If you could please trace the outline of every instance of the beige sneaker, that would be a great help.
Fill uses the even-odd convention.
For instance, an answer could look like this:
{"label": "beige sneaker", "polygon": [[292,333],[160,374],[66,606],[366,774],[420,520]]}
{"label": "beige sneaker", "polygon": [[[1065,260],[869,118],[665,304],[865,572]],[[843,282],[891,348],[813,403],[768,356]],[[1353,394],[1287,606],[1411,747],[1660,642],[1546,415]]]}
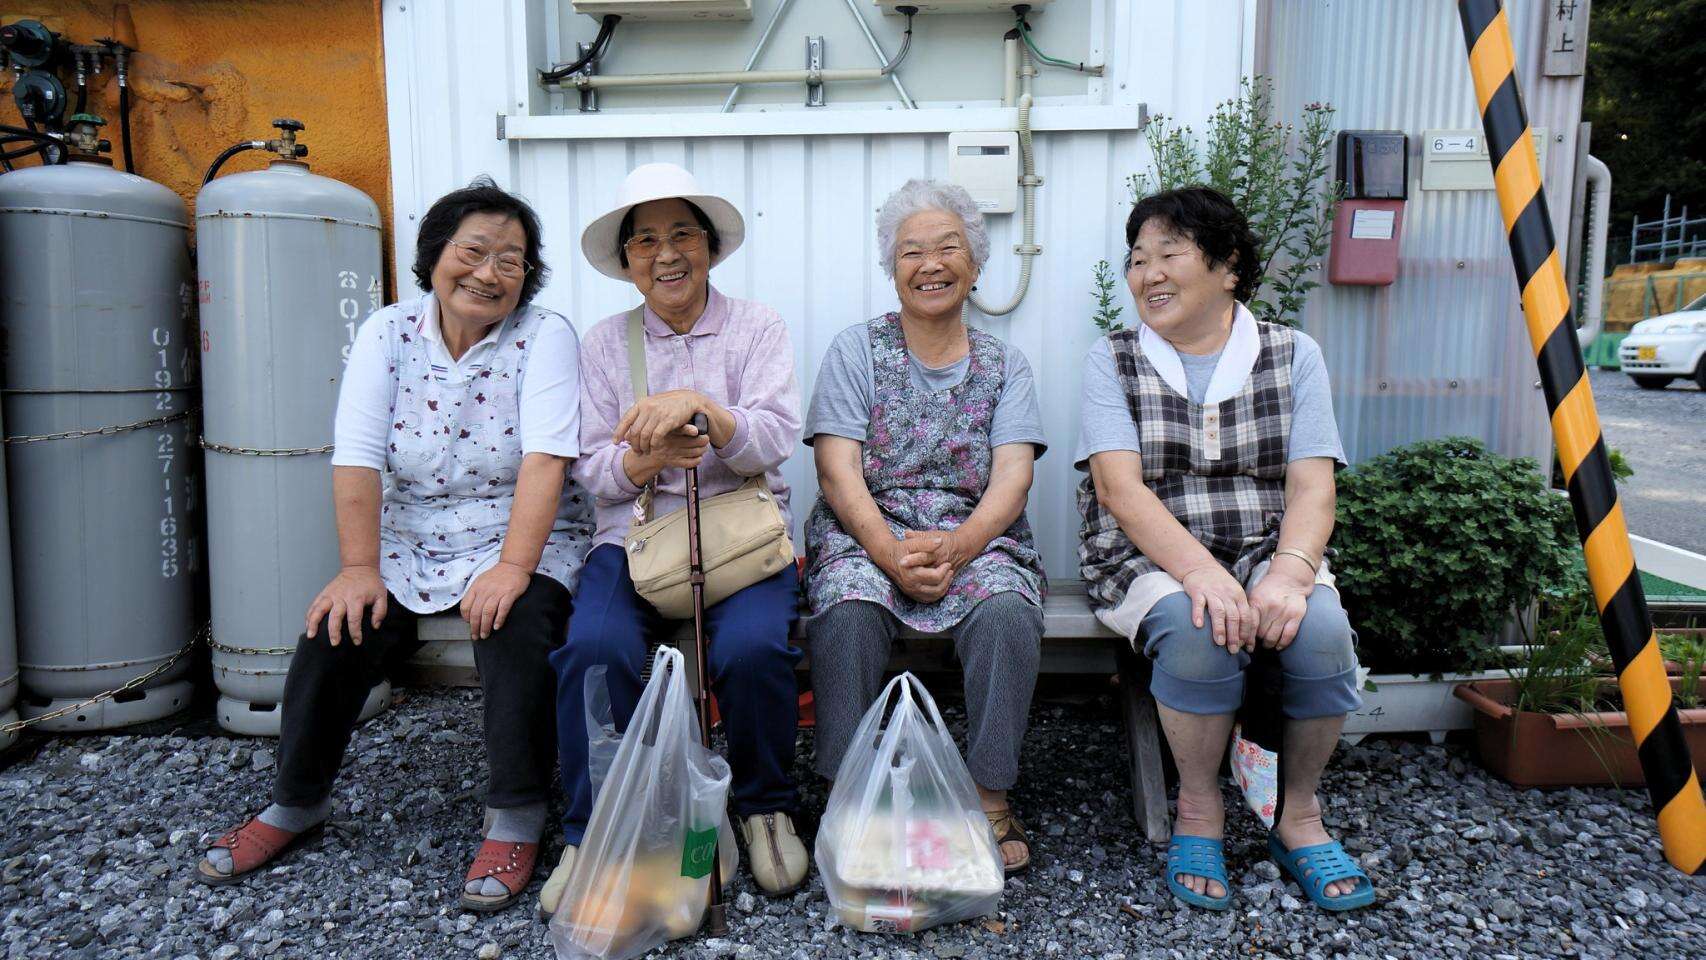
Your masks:
{"label": "beige sneaker", "polygon": [[549,922],[556,912],[571,875],[579,848],[565,845],[558,864],[551,873],[541,890],[538,908],[538,918],[544,922]]}
{"label": "beige sneaker", "polygon": [[788,814],[776,812],[748,816],[741,821],[740,829],[747,846],[749,862],[754,879],[765,894],[774,897],[786,896],[799,888],[807,877],[808,855]]}

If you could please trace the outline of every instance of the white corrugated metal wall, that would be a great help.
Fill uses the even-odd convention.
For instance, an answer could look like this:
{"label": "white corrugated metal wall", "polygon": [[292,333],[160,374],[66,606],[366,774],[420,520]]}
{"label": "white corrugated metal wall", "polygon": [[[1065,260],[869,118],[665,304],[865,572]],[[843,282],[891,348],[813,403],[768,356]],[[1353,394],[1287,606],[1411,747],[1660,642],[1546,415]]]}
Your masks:
{"label": "white corrugated metal wall", "polygon": [[[1059,0],[1047,16],[1077,12],[1098,31],[1111,74],[1079,102],[1136,105],[1201,128],[1216,103],[1235,95],[1240,76],[1258,67],[1275,77],[1282,117],[1315,99],[1335,102],[1341,127],[1401,129],[1412,135],[1412,184],[1398,285],[1385,289],[1321,288],[1305,316],[1304,327],[1323,344],[1335,385],[1335,403],[1353,462],[1412,439],[1469,432],[1507,453],[1545,456],[1550,440],[1492,191],[1424,193],[1416,189],[1422,129],[1479,127],[1454,4],[1380,0]],[[603,208],[625,172],[650,159],[680,162],[741,207],[749,224],[748,242],[712,275],[720,290],[770,303],[789,320],[803,391],[809,397],[817,366],[835,332],[894,306],[894,292],[875,261],[871,217],[887,192],[909,177],[945,175],[947,137],[941,133],[658,138],[639,128],[624,138],[579,139],[572,111],[544,135],[499,140],[498,116],[551,113],[553,100],[532,84],[532,73],[555,49],[546,38],[573,14],[535,0],[385,0],[384,20],[398,276],[407,281],[416,220],[438,195],[484,172],[531,199],[543,217],[553,278],[540,299],[582,328],[633,304],[633,289],[592,272],[578,255],[579,230]],[[1147,165],[1147,149],[1135,129],[1090,129],[1037,133],[1040,256],[1025,305],[1011,317],[978,322],[1024,350],[1036,371],[1050,451],[1039,465],[1029,509],[1051,577],[1076,576],[1075,446],[1081,357],[1097,334],[1092,325],[1091,266],[1100,258],[1118,262],[1128,196],[1123,179]],[[1550,145],[1546,172],[1554,216],[1565,223],[1581,81],[1537,80],[1538,6],[1515,3],[1511,18],[1533,123],[1565,138]],[[1017,216],[990,217],[994,253],[980,286],[993,299],[1006,297],[1017,274]],[[805,447],[787,467],[797,515],[804,516],[816,491]],[[756,0],[755,18],[771,4]]]}
{"label": "white corrugated metal wall", "polygon": [[[1332,102],[1340,129],[1396,129],[1410,135],[1410,187],[1403,228],[1398,281],[1390,287],[1321,287],[1311,299],[1301,326],[1321,343],[1332,377],[1339,424],[1353,463],[1406,442],[1454,434],[1477,436],[1502,453],[1548,460],[1552,441],[1495,193],[1491,190],[1421,191],[1423,130],[1458,129],[1480,132],[1481,124],[1456,3],[1406,0],[1276,0],[1267,5],[1257,69],[1275,77],[1278,115],[1292,116],[1308,101]],[[1547,131],[1548,145],[1543,173],[1556,236],[1566,239],[1583,78],[1542,78],[1544,1],[1518,0],[1506,4],[1518,61],[1518,78],[1533,127]]]}
{"label": "white corrugated metal wall", "polygon": [[[497,140],[495,116],[527,101],[523,80],[545,57],[531,42],[526,21],[538,4],[457,3],[452,0],[386,0],[384,22],[394,176],[395,248],[401,286],[406,286],[414,239],[412,224],[436,197],[484,171],[529,198],[543,218],[553,277],[540,302],[569,316],[581,330],[636,301],[634,290],[590,270],[578,253],[581,226],[601,212],[621,178],[636,164],[663,159],[683,164],[741,208],[750,228],[746,245],[713,273],[713,283],[730,295],[757,299],[776,307],[789,321],[802,386],[808,398],[817,367],[835,332],[894,307],[895,291],[874,260],[873,214],[887,193],[910,177],[945,175],[945,134],[716,137],[689,139]],[[1135,130],[1037,133],[1037,165],[1046,182],[1039,192],[1038,240],[1042,247],[1028,297],[1018,312],[983,325],[1023,349],[1036,371],[1050,450],[1039,466],[1029,510],[1051,577],[1076,577],[1077,521],[1070,453],[1076,440],[1080,359],[1097,334],[1091,322],[1091,267],[1099,258],[1120,259],[1127,194],[1123,179],[1146,164],[1146,150]],[[1245,0],[1059,0],[1086,4],[1110,25],[1110,88],[1157,111],[1199,121],[1236,90],[1243,65]],[[979,287],[994,299],[1008,296],[1017,278],[1017,216],[990,217],[994,253]],[[808,449],[803,446],[787,468],[797,515],[805,515],[816,493]],[[1158,37],[1192,38],[1185,42],[1156,43]],[[826,15],[846,15],[839,2]]]}

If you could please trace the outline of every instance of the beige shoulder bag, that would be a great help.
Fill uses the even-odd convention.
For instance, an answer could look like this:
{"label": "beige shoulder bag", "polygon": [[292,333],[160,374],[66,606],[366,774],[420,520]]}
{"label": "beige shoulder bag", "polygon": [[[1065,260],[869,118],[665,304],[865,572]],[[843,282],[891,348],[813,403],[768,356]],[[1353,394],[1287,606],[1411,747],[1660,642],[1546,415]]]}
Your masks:
{"label": "beige shoulder bag", "polygon": [[[780,508],[763,475],[750,478],[735,491],[700,500],[700,527],[705,578],[704,602],[707,607],[778,572],[794,562],[794,550]],[[633,522],[624,542],[630,576],[638,593],[668,619],[685,619],[693,615],[685,508],[652,520],[651,508],[656,482],[649,482],[635,501]],[[636,308],[628,314],[627,334],[631,377],[635,403],[648,395],[643,308]]]}

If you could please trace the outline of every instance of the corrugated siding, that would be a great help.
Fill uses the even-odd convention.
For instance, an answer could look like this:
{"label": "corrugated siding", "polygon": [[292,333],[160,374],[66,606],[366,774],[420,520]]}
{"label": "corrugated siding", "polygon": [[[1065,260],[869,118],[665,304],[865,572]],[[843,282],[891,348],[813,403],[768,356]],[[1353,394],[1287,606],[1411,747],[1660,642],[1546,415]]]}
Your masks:
{"label": "corrugated siding", "polygon": [[[1501,453],[1548,458],[1552,441],[1494,191],[1420,191],[1422,131],[1434,129],[1481,130],[1456,4],[1407,0],[1276,0],[1270,3],[1260,67],[1275,78],[1278,115],[1291,116],[1310,100],[1332,102],[1341,129],[1397,129],[1410,134],[1410,190],[1403,227],[1399,280],[1385,288],[1323,287],[1314,293],[1302,326],[1321,343],[1333,381],[1335,406],[1348,453],[1354,462],[1411,441],[1453,434],[1479,436]],[[1556,234],[1565,238],[1582,91],[1582,78],[1540,78],[1545,2],[1507,2],[1522,89],[1532,125],[1549,133],[1544,177]]]}
{"label": "corrugated siding", "polygon": [[[552,277],[540,302],[569,316],[580,329],[635,303],[634,289],[593,272],[578,253],[579,230],[604,209],[622,177],[635,165],[657,159],[681,163],[740,207],[749,224],[747,241],[711,278],[724,293],[770,303],[788,319],[804,394],[809,397],[817,367],[837,331],[895,307],[896,294],[874,258],[873,216],[886,194],[910,177],[945,175],[947,136],[845,136],[595,142],[496,140],[494,117],[505,109],[515,74],[517,5],[387,0],[384,8],[394,170],[395,254],[405,290],[418,218],[436,197],[482,172],[528,197],[543,218]],[[1022,348],[1035,370],[1050,450],[1039,464],[1029,512],[1051,577],[1076,577],[1077,520],[1071,454],[1076,441],[1081,357],[1098,335],[1092,324],[1091,267],[1099,258],[1119,259],[1127,197],[1123,179],[1147,163],[1140,133],[1073,132],[1036,135],[1037,165],[1047,184],[1039,190],[1038,240],[1043,247],[1025,304],[1014,315],[985,322],[986,328]],[[1215,104],[1237,91],[1245,1],[1158,0],[1120,9],[1095,2],[1114,26],[1111,89],[1123,84],[1152,109],[1200,122]],[[979,287],[993,300],[1009,296],[1017,276],[1018,217],[1002,215],[989,220],[994,252]],[[817,491],[807,447],[786,468],[798,517],[808,511]],[[1156,44],[1155,37],[1179,37],[1178,43]]]}
{"label": "corrugated siding", "polygon": [[[886,193],[911,176],[944,174],[947,137],[926,135],[622,141],[503,141],[496,138],[496,116],[514,109],[518,76],[543,59],[541,41],[524,24],[529,4],[386,0],[384,8],[398,275],[406,289],[417,220],[434,198],[483,172],[529,197],[545,220],[548,259],[556,271],[541,300],[585,327],[633,304],[633,289],[592,272],[578,255],[579,230],[603,208],[626,171],[650,159],[680,162],[736,203],[748,218],[748,240],[712,277],[721,290],[770,303],[789,319],[803,389],[809,398],[816,368],[836,331],[893,307],[895,293],[875,261],[871,218]],[[1546,457],[1551,441],[1493,192],[1420,192],[1420,135],[1426,129],[1480,127],[1455,5],[1387,0],[1274,0],[1256,53],[1275,80],[1281,117],[1316,99],[1334,102],[1342,128],[1399,129],[1411,134],[1412,191],[1406,210],[1400,280],[1392,288],[1320,288],[1304,317],[1304,328],[1322,344],[1331,372],[1341,431],[1353,462],[1413,440],[1459,433],[1481,437],[1503,453]],[[1029,510],[1051,576],[1076,576],[1075,446],[1081,358],[1093,339],[1090,269],[1097,259],[1119,260],[1127,195],[1123,178],[1147,164],[1147,151],[1137,133],[1072,132],[1037,135],[1040,256],[1029,295],[1018,313],[983,324],[1024,351],[1035,369],[1051,451],[1039,464]],[[1201,128],[1214,104],[1234,94],[1242,71],[1242,30],[1251,5],[1241,0],[1093,0],[1111,25],[1109,90]],[[1523,89],[1533,123],[1552,134],[1544,172],[1559,236],[1564,233],[1582,81],[1538,78],[1541,3],[1510,5]],[[1005,298],[1017,274],[1018,218],[998,215],[990,220],[994,254],[979,287],[993,299]],[[816,494],[809,457],[804,447],[787,468],[801,517]]]}

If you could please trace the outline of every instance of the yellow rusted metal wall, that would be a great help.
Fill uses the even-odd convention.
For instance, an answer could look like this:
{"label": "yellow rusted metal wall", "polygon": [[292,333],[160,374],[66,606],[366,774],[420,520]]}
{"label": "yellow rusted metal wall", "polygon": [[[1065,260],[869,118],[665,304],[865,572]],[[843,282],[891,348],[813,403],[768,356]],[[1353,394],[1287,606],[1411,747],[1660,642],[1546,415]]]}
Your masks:
{"label": "yellow rusted metal wall", "polygon": [[[271,138],[273,118],[290,116],[306,123],[301,139],[310,146],[309,162],[316,173],[349,183],[372,196],[382,209],[388,250],[391,225],[390,178],[379,0],[133,0],[123,5],[106,0],[0,0],[0,24],[34,18],[79,44],[114,35],[115,7],[128,7],[138,46],[130,72],[133,152],[138,174],[169,186],[192,204],[206,168],[222,149],[239,140]],[[109,121],[104,133],[120,157],[118,90],[109,61],[92,81],[88,109]],[[10,89],[13,77],[7,70],[0,78],[0,123],[20,123]],[[267,156],[252,150],[227,161],[223,172],[258,169]],[[74,103],[72,76],[62,75]]]}

